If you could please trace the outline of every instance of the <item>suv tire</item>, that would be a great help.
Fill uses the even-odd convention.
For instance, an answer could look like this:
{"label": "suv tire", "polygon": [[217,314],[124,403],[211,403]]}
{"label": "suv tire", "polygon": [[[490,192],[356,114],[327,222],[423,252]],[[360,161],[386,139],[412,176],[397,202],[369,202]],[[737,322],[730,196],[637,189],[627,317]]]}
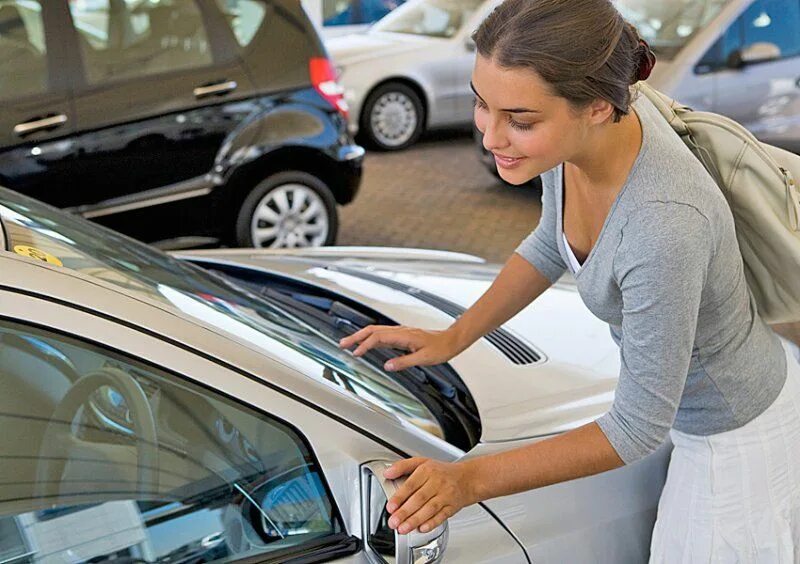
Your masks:
{"label": "suv tire", "polygon": [[329,245],[335,244],[338,228],[338,214],[335,200],[331,190],[323,181],[313,175],[298,171],[287,171],[274,174],[259,182],[251,191],[242,204],[236,220],[236,237],[238,245],[244,247],[290,248]]}
{"label": "suv tire", "polygon": [[408,147],[416,142],[422,133],[424,126],[424,110],[422,102],[418,94],[410,87],[404,84],[396,82],[390,82],[375,89],[368,97],[365,103],[361,118],[360,130],[365,140],[370,146],[386,151],[400,150]]}

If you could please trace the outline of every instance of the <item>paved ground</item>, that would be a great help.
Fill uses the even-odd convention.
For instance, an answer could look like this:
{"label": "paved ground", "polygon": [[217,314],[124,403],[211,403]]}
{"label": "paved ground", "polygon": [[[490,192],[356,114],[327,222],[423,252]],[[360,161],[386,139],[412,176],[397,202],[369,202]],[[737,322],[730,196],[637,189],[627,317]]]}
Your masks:
{"label": "paved ground", "polygon": [[510,187],[503,184],[487,171],[479,161],[468,131],[444,131],[429,135],[410,149],[394,153],[368,152],[365,162],[365,172],[361,191],[354,203],[341,209],[341,222],[338,245],[398,246],[460,251],[475,254],[495,262],[504,262],[517,245],[537,224],[540,214],[539,194],[529,189]]}

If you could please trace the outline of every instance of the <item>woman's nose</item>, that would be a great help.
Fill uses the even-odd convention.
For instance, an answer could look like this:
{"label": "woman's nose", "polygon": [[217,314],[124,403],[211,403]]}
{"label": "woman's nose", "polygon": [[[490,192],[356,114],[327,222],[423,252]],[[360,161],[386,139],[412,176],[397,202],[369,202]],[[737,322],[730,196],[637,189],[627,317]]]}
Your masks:
{"label": "woman's nose", "polygon": [[508,140],[502,132],[502,128],[497,125],[495,121],[490,119],[486,121],[483,131],[483,145],[486,150],[492,152],[504,148],[508,146]]}

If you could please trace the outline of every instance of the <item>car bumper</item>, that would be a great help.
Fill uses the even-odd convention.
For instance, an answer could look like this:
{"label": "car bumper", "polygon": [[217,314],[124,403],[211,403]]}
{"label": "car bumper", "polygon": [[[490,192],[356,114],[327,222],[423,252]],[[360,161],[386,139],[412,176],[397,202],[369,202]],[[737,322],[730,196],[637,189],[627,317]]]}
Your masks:
{"label": "car bumper", "polygon": [[343,177],[343,180],[341,188],[336,195],[337,202],[342,205],[350,203],[354,199],[358,192],[361,184],[365,151],[363,147],[353,144],[341,146],[337,152],[336,159]]}

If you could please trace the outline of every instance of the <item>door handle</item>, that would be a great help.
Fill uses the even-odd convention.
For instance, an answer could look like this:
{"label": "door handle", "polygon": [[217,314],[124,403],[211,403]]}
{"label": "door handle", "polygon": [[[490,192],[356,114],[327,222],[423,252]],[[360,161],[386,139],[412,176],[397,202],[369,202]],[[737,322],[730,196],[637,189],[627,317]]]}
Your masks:
{"label": "door handle", "polygon": [[210,96],[226,94],[236,89],[238,85],[236,81],[227,81],[218,83],[196,87],[193,91],[194,96],[198,99]]}
{"label": "door handle", "polygon": [[65,124],[68,120],[67,116],[63,114],[56,115],[21,123],[16,125],[13,130],[16,135],[20,136],[24,136],[40,130],[57,128]]}

